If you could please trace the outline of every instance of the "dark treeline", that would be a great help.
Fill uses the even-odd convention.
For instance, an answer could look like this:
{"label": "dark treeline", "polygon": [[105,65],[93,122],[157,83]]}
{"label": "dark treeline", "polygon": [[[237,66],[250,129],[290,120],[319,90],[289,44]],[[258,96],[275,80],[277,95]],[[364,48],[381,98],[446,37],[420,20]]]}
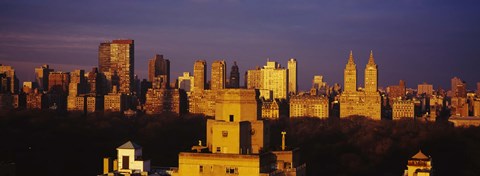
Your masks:
{"label": "dark treeline", "polygon": [[129,140],[136,142],[143,147],[143,156],[147,159],[151,159],[152,165],[157,166],[178,166],[178,152],[187,151],[194,145],[198,144],[198,139],[205,139],[205,117],[189,115],[178,117],[174,115],[152,116],[145,115],[132,118],[126,118],[118,113],[104,113],[86,115],[72,113],[66,114],[59,114],[51,112],[16,112],[0,113],[0,161],[15,161],[17,175],[96,175],[102,173],[102,157],[116,157],[116,148]]}
{"label": "dark treeline", "polygon": [[402,175],[406,168],[407,160],[421,149],[425,153],[433,158],[433,165],[436,176],[467,175],[480,175],[480,128],[476,127],[464,128],[455,128],[447,122],[427,122],[408,119],[396,121],[375,121],[360,117],[351,117],[353,118],[323,120],[315,118],[298,118],[289,120],[272,122],[272,142],[279,144],[281,139],[280,129],[284,129],[287,133],[287,143],[294,147],[300,147],[303,159],[307,164],[308,175],[390,175],[395,176]]}
{"label": "dark treeline", "polygon": [[[154,166],[178,166],[178,152],[187,151],[200,140],[205,141],[205,132],[206,118],[202,116],[187,115],[180,117],[170,114],[158,116],[139,115],[133,118],[127,118],[120,114],[112,113],[104,113],[85,115],[73,113],[61,114],[50,112],[15,111],[0,113],[0,161],[15,161],[18,175],[95,175],[101,173],[103,156],[116,157],[116,147],[129,140],[133,141],[143,146],[144,157],[151,159]],[[432,156],[436,175],[480,175],[480,128],[454,128],[447,123],[431,123],[411,120],[389,121],[374,121],[359,117],[325,120],[314,118],[297,118],[289,120],[270,121],[272,148],[279,149],[281,142],[280,131],[287,131],[287,146],[300,147],[303,159],[307,164],[307,175],[401,175],[406,167],[406,161],[420,149],[425,153]]]}

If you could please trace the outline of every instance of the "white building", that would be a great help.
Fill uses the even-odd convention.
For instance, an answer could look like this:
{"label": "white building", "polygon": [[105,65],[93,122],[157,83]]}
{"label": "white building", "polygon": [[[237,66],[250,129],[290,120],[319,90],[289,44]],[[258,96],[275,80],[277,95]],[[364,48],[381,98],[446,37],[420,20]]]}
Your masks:
{"label": "white building", "polygon": [[142,147],[130,141],[129,141],[122,145],[117,148],[117,159],[113,160],[113,165],[109,158],[104,158],[104,175],[131,175],[146,176],[150,170],[150,160],[144,160],[142,157]]}

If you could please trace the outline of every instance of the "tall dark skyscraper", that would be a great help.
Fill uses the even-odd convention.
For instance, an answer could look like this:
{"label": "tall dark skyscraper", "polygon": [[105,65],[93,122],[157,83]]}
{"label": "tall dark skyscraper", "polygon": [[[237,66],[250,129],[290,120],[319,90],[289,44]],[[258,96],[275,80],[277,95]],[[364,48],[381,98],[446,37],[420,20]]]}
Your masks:
{"label": "tall dark skyscraper", "polygon": [[196,60],[194,66],[194,90],[204,90],[206,87],[206,70],[207,64],[205,60]]}
{"label": "tall dark skyscraper", "polygon": [[110,62],[111,58],[110,42],[103,42],[105,43],[100,43],[99,47],[98,58],[99,71],[102,72],[110,72],[110,67],[111,69]]}
{"label": "tall dark skyscraper", "polygon": [[240,75],[238,66],[237,65],[235,61],[233,65],[231,68],[230,78],[229,85],[230,88],[238,88],[240,87],[239,83],[240,79]]}
{"label": "tall dark skyscraper", "polygon": [[150,59],[149,62],[148,69],[149,67],[148,74],[148,78],[150,82],[154,82],[155,81],[155,77],[160,77],[161,83],[163,86],[164,84],[167,89],[169,87],[170,81],[170,62],[168,59],[164,59],[163,55],[158,55],[158,54],[153,57],[155,58]]}

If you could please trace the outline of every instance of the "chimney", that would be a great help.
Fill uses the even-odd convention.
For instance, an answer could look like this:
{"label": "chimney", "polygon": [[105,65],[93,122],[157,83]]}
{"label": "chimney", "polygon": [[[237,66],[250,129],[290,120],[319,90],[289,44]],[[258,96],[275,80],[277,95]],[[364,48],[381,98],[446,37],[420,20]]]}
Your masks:
{"label": "chimney", "polygon": [[281,132],[282,136],[282,145],[281,148],[283,152],[285,149],[285,138],[286,132],[284,131]]}

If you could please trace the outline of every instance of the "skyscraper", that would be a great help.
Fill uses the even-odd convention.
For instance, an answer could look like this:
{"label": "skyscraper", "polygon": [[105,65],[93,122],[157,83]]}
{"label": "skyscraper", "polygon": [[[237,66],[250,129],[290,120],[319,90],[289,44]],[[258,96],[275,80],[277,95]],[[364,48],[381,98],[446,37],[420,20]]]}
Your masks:
{"label": "skyscraper", "polygon": [[428,96],[434,95],[433,94],[433,86],[432,84],[428,84],[425,82],[423,83],[418,85],[417,88],[417,93],[418,95],[425,94]]}
{"label": "skyscraper", "polygon": [[48,82],[49,82],[48,78],[49,73],[54,71],[54,70],[49,68],[49,65],[43,65],[43,66],[36,68],[35,69],[35,81],[36,81],[38,85],[40,90],[43,91],[48,91]]}
{"label": "skyscraper", "polygon": [[119,78],[119,92],[122,93],[129,94],[133,92],[134,86],[134,40],[113,40],[110,46],[110,72],[116,72]]}
{"label": "skyscraper", "polygon": [[378,66],[375,64],[373,56],[373,51],[371,51],[370,54],[369,60],[366,66],[365,71],[365,92],[368,94],[377,93],[378,89]]}
{"label": "skyscraper", "polygon": [[262,89],[271,90],[273,93],[273,98],[286,99],[287,99],[288,87],[288,74],[287,69],[283,68],[276,62],[268,61],[267,64],[261,71],[263,83],[262,84]]}
{"label": "skyscraper", "polygon": [[230,76],[229,87],[232,88],[239,88],[240,86],[240,82],[239,84],[240,78],[240,76],[239,69],[236,62],[234,62],[234,64],[231,68]]}
{"label": "skyscraper", "polygon": [[356,74],[356,66],[354,62],[352,51],[350,54],[344,73],[345,88],[344,92],[340,95],[340,118],[348,117],[353,115],[357,115],[369,117],[376,120],[381,120],[381,97],[377,89],[378,83],[378,68],[374,61],[373,56],[373,52],[370,53],[369,61],[365,69],[365,91],[357,91],[356,82],[357,75]]}
{"label": "skyscraper", "polygon": [[296,59],[292,58],[288,60],[288,86],[289,94],[297,94],[298,85],[297,84],[297,63]]}
{"label": "skyscraper", "polygon": [[94,67],[91,72],[88,72],[88,75],[86,79],[87,84],[86,88],[88,93],[94,95],[102,95],[104,94],[103,89],[102,79],[102,75],[103,74],[99,73],[98,68]]}
{"label": "skyscraper", "polygon": [[246,85],[245,85],[247,89],[260,89],[262,86],[263,82],[261,70],[258,66],[256,69],[252,70],[248,70],[246,74]]}
{"label": "skyscraper", "polygon": [[18,93],[19,85],[19,81],[17,77],[16,76],[15,69],[11,66],[1,65],[0,63],[0,74],[3,74],[2,86],[4,90],[4,92],[9,92],[13,94]]}
{"label": "skyscraper", "polygon": [[387,89],[388,96],[390,100],[391,101],[395,99],[402,98],[405,96],[406,92],[406,85],[404,80],[400,80],[398,85],[396,85],[388,86]]}
{"label": "skyscraper", "polygon": [[156,54],[153,58],[149,60],[149,62],[148,69],[149,67],[148,74],[148,78],[150,82],[153,82],[155,77],[159,76],[163,78],[164,81],[163,85],[164,84],[168,87],[170,83],[170,62],[168,59],[164,59],[163,55],[160,55]]}
{"label": "skyscraper", "polygon": [[211,74],[212,74],[211,79],[211,84],[210,86],[211,90],[216,90],[223,89],[225,88],[226,76],[226,62],[223,60],[217,60],[212,63],[212,67]]}
{"label": "skyscraper", "polygon": [[80,94],[84,94],[85,92],[85,85],[86,81],[85,78],[85,74],[84,70],[74,70],[74,71],[70,73],[69,93],[69,95],[74,96],[76,96]]}
{"label": "skyscraper", "polygon": [[100,72],[110,72],[111,64],[110,65],[111,55],[111,47],[110,49],[111,42],[103,42],[105,43],[100,43],[99,47],[98,58],[98,63]]}
{"label": "skyscraper", "polygon": [[49,79],[48,88],[49,92],[63,94],[61,93],[67,94],[70,80],[70,76],[68,72],[65,72],[57,71],[55,72],[51,72],[49,75]]}
{"label": "skyscraper", "polygon": [[457,85],[462,84],[463,81],[459,78],[457,77],[453,77],[451,80],[451,90],[454,94],[457,90]]}
{"label": "skyscraper", "polygon": [[203,90],[205,89],[206,79],[206,70],[207,64],[205,60],[196,60],[194,66],[194,89]]}
{"label": "skyscraper", "polygon": [[356,92],[357,90],[357,75],[356,64],[355,64],[352,51],[350,51],[350,53],[348,61],[346,66],[344,70],[344,92]]}

